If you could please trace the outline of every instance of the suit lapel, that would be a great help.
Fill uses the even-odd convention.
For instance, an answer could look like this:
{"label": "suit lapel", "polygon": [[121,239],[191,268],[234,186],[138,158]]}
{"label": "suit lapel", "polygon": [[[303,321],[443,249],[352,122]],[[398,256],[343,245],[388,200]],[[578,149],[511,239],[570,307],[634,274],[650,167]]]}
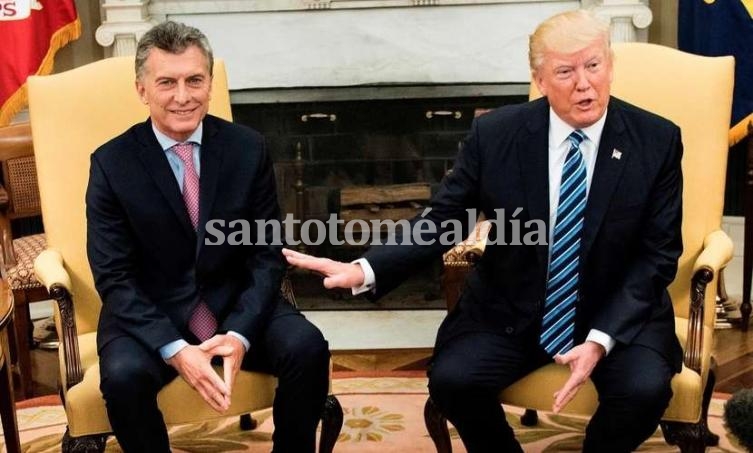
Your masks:
{"label": "suit lapel", "polygon": [[595,167],[589,193],[585,215],[581,255],[585,259],[598,232],[614,191],[620,180],[627,161],[630,157],[630,141],[624,133],[625,127],[621,112],[618,106],[611,102],[609,108],[596,159]]}
{"label": "suit lapel", "polygon": [[[548,140],[548,118],[549,106],[544,97],[540,101],[535,101],[534,112],[527,123],[527,127],[521,135],[517,144],[521,173],[527,204],[531,219],[542,219],[549,229],[549,211]],[[535,246],[538,259],[541,269],[546,269],[548,258],[548,249],[547,245],[540,244]]]}
{"label": "suit lapel", "polygon": [[188,236],[193,238],[195,234],[191,225],[179,187],[165,155],[151,128],[151,122],[148,120],[136,129],[137,138],[141,146],[137,153],[148,174],[152,179],[175,215],[176,215],[183,230]]}
{"label": "suit lapel", "polygon": [[208,117],[204,119],[201,152],[200,203],[198,231],[197,229],[198,242],[197,253],[201,248],[201,244],[203,244],[206,230],[206,225],[215,200],[217,186],[223,156],[217,134],[218,130],[214,121]]}

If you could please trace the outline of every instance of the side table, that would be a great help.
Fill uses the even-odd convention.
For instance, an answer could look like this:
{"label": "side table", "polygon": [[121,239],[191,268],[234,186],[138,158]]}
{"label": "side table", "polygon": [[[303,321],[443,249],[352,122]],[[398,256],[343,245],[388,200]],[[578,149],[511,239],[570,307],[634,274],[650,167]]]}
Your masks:
{"label": "side table", "polygon": [[21,449],[15,407],[13,383],[11,371],[8,328],[12,327],[13,311],[13,303],[12,294],[4,281],[0,280],[0,342],[1,346],[0,351],[0,417],[2,421],[6,449],[8,453],[20,453]]}
{"label": "side table", "polygon": [[[745,221],[744,234],[743,277],[743,294],[740,309],[742,317],[741,322],[741,328],[744,332],[748,330],[752,308],[750,299],[751,295],[751,279],[753,275],[753,118],[749,117],[750,118],[747,124],[747,130],[743,137],[747,137],[746,170],[745,175],[743,201],[744,205],[744,217]],[[738,130],[736,135],[741,135]],[[738,125],[736,127],[732,129],[738,129]],[[742,140],[738,138],[735,140]]]}

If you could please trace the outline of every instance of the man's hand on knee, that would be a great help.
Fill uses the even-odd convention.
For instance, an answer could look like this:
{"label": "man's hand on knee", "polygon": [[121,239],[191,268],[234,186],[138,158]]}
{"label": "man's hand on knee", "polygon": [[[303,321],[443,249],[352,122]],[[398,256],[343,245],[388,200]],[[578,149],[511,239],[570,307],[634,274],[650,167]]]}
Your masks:
{"label": "man's hand on knee", "polygon": [[562,365],[569,365],[571,373],[570,377],[563,387],[554,394],[553,412],[558,413],[572,400],[580,389],[587,381],[599,360],[604,356],[606,352],[603,346],[598,343],[591,341],[586,341],[564,354],[558,354],[554,356],[555,362]]}
{"label": "man's hand on knee", "polygon": [[221,356],[223,360],[224,381],[228,390],[228,399],[230,398],[235,379],[246,352],[245,346],[238,338],[232,335],[216,335],[199,345],[199,349],[213,356]]}
{"label": "man's hand on knee", "polygon": [[203,351],[197,346],[189,345],[167,360],[167,363],[175,368],[183,379],[202,396],[202,397],[216,412],[223,413],[230,407],[230,393],[228,387],[222,379],[214,370],[211,365],[211,361],[212,355]]}

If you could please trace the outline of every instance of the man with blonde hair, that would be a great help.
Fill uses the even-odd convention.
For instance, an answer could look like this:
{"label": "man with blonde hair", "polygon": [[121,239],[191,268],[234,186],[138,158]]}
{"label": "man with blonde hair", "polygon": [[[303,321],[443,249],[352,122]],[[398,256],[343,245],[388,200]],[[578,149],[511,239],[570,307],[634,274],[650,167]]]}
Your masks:
{"label": "man with blonde hair", "polygon": [[[587,427],[584,452],[631,452],[653,433],[672,395],[669,381],[681,366],[681,348],[675,336],[673,308],[666,288],[674,278],[681,249],[681,141],[679,128],[667,120],[610,96],[613,69],[608,26],[587,10],[562,13],[543,22],[530,37],[530,62],[533,81],[545,97],[525,104],[501,107],[476,119],[452,170],[433,199],[428,217],[438,228],[430,238],[439,238],[448,219],[464,221],[467,208],[481,209],[488,217],[500,209],[517,215],[518,226],[542,218],[548,225],[548,244],[527,245],[498,242],[486,247],[484,255],[468,277],[458,304],[441,325],[429,374],[430,396],[445,416],[454,424],[469,452],[507,452],[522,451],[498,401],[499,392],[533,370],[552,361],[570,366],[571,377],[553,397],[553,411],[560,411],[590,377],[599,393],[599,407]],[[355,263],[340,263],[284,250],[289,263],[323,273],[326,287],[350,287],[378,298],[450,247],[436,242],[432,245],[398,245],[375,247]],[[512,223],[500,221],[490,231],[490,240],[500,239]]]}

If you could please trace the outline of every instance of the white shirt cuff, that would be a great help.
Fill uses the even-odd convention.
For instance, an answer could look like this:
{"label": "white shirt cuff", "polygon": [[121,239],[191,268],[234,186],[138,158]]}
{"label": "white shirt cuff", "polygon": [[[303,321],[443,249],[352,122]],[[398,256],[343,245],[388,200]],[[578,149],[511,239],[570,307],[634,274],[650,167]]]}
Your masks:
{"label": "white shirt cuff", "polygon": [[615,340],[609,335],[597,329],[591,329],[587,336],[586,341],[592,341],[597,343],[603,346],[605,350],[605,355],[609,354],[616,344],[616,340]]}
{"label": "white shirt cuff", "polygon": [[361,286],[352,288],[352,294],[355,296],[375,289],[375,275],[373,270],[371,266],[368,261],[364,258],[359,258],[359,259],[352,261],[351,264],[356,264],[360,265],[364,274],[364,282]]}
{"label": "white shirt cuff", "polygon": [[250,347],[250,342],[242,335],[234,331],[228,331],[227,334],[235,337],[239,339],[243,344],[245,348],[245,350],[247,353]]}
{"label": "white shirt cuff", "polygon": [[179,339],[169,343],[159,348],[159,353],[163,360],[167,361],[179,352],[189,344],[183,339]]}

